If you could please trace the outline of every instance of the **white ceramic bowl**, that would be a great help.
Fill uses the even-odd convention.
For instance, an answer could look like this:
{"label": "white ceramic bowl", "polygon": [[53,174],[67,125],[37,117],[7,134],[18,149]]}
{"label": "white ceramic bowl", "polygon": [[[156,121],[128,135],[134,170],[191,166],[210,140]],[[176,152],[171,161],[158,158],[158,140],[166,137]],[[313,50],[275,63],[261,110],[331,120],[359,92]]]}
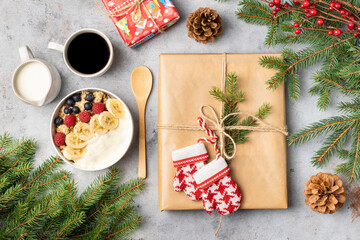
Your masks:
{"label": "white ceramic bowl", "polygon": [[[85,89],[80,89],[73,92],[72,92],[63,98],[56,107],[52,115],[52,116],[50,124],[50,130],[51,142],[59,156],[67,163],[78,169],[86,171],[96,171],[105,169],[115,164],[116,163],[125,155],[129,148],[131,144],[133,138],[133,134],[134,126],[133,119],[131,113],[129,109],[122,99],[117,96],[109,91],[97,88],[83,88]],[[77,93],[81,93],[83,91],[87,91],[91,92],[100,91],[105,93],[112,98],[117,99],[121,102],[123,103],[125,109],[126,115],[130,118],[131,126],[131,134],[129,135],[127,140],[128,144],[126,147],[125,151],[119,151],[118,159],[114,162],[110,162],[104,161],[105,163],[104,165],[98,168],[94,169],[81,168],[81,167],[74,165],[72,161],[66,159],[61,152],[59,148],[55,145],[53,141],[53,137],[55,134],[56,127],[54,123],[55,118],[59,116],[58,115],[60,109],[65,103],[66,99],[73,95]]]}

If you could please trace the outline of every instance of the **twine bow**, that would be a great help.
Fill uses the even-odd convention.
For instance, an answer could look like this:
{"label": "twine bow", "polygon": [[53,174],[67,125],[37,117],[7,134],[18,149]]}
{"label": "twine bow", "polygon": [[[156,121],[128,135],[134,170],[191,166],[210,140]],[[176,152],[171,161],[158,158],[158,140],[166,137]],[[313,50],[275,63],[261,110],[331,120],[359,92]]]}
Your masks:
{"label": "twine bow", "polygon": [[132,20],[134,23],[138,23],[140,21],[142,13],[141,12],[141,7],[144,9],[147,15],[152,21],[159,32],[162,32],[161,28],[159,27],[149,11],[146,7],[144,3],[145,0],[135,0],[124,6],[110,13],[105,11],[101,7],[98,2],[98,0],[94,0],[100,10],[105,14],[110,17],[117,17],[122,16],[127,14],[132,10],[133,12],[132,16]]}
{"label": "twine bow", "polygon": [[[234,139],[225,131],[228,130],[244,130],[255,131],[276,132],[280,132],[286,136],[289,134],[285,128],[279,128],[264,122],[259,118],[254,115],[245,112],[241,112],[231,113],[221,118],[219,118],[214,109],[214,108],[208,105],[203,105],[200,109],[200,113],[202,117],[213,124],[213,130],[218,132],[218,138],[221,155],[225,156],[227,159],[231,159],[235,157],[236,151],[236,143]],[[262,126],[244,126],[240,125],[234,126],[224,126],[225,120],[232,116],[236,116],[236,115],[240,116],[242,115],[246,116],[251,117],[258,121]],[[225,140],[227,137],[232,143],[234,148],[232,154],[229,156],[225,149]],[[212,113],[212,118],[206,114],[205,115],[204,108],[209,108],[211,115]]]}

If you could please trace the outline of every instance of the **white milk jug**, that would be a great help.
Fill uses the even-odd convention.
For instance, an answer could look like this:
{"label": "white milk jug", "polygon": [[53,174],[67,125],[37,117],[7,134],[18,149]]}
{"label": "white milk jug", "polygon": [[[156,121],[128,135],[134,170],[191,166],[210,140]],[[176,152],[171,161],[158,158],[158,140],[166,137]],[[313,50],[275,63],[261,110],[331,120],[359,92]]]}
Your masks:
{"label": "white milk jug", "polygon": [[59,92],[61,87],[61,78],[56,68],[47,62],[43,60],[35,58],[32,53],[28,46],[24,46],[20,48],[19,47],[19,51],[22,64],[18,66],[13,75],[12,80],[12,85],[14,92],[18,98],[28,103],[39,107],[51,102],[51,101],[55,99]]}

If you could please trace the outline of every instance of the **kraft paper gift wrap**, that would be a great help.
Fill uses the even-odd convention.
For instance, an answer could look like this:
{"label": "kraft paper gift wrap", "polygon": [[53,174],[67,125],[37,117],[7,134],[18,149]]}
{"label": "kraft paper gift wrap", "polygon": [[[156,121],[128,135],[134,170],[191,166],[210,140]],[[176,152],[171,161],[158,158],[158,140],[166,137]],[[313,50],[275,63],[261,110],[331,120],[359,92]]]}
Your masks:
{"label": "kraft paper gift wrap", "polygon": [[[176,170],[171,159],[171,154],[174,150],[195,144],[199,138],[208,136],[203,131],[180,130],[161,128],[161,125],[182,125],[197,126],[197,119],[200,115],[200,107],[204,105],[211,105],[219,115],[221,103],[213,98],[209,93],[210,89],[214,86],[220,87],[223,80],[223,54],[160,54],[159,86],[158,141],[158,172],[159,204],[160,210],[172,210],[203,209],[202,201],[190,201],[183,192],[175,192],[173,188],[173,178]],[[244,144],[237,144],[237,153],[230,165],[231,170],[230,175],[239,186],[243,197],[241,209],[278,209],[287,208],[286,146],[286,136],[279,132],[263,132],[253,131],[248,136],[248,141]],[[284,84],[274,91],[267,89],[266,81],[277,72],[259,66],[259,57],[266,55],[273,56],[280,56],[280,54],[226,54],[226,68],[227,73],[233,72],[237,73],[239,89],[245,93],[245,101],[239,104],[239,111],[255,114],[258,108],[264,103],[269,103],[272,107],[272,111],[263,121],[281,129],[286,127],[285,110],[285,95]],[[206,144],[211,160],[215,158],[215,153],[212,145]]]}

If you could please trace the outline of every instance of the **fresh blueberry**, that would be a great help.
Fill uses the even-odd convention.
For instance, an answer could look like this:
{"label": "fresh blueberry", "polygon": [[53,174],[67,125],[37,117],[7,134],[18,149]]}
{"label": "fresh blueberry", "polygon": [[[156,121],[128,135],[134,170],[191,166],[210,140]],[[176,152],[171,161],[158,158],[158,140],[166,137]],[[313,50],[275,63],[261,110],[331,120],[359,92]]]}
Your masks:
{"label": "fresh blueberry", "polygon": [[71,114],[72,112],[71,108],[67,107],[64,108],[64,113],[67,114]]}
{"label": "fresh blueberry", "polygon": [[72,98],[68,98],[66,101],[66,104],[69,106],[74,106],[75,103],[73,99]]}
{"label": "fresh blueberry", "polygon": [[85,100],[91,102],[94,100],[94,97],[92,93],[88,93],[85,97]]}
{"label": "fresh blueberry", "polygon": [[72,112],[76,114],[80,113],[80,108],[76,106],[75,106],[72,108]]}
{"label": "fresh blueberry", "polygon": [[82,101],[81,100],[81,95],[79,94],[74,94],[72,97],[72,99],[76,102]]}
{"label": "fresh blueberry", "polygon": [[55,118],[54,122],[56,126],[58,126],[62,124],[63,124],[63,119],[59,117],[58,117],[56,118]]}
{"label": "fresh blueberry", "polygon": [[90,102],[86,102],[84,105],[85,110],[91,110],[92,108],[92,104]]}

